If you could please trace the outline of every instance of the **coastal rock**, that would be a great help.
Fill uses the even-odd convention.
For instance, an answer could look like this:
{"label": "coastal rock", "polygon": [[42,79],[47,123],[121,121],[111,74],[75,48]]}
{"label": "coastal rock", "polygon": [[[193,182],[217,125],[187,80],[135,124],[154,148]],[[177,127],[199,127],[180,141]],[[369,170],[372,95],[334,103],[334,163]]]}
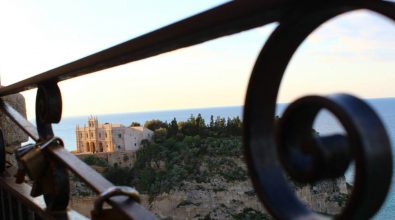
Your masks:
{"label": "coastal rock", "polygon": [[[249,180],[243,181],[229,182],[220,178],[213,178],[209,183],[184,182],[183,186],[179,189],[164,193],[151,198],[147,195],[142,195],[142,205],[154,213],[161,219],[171,219],[175,220],[194,219],[243,219],[252,214],[259,219],[272,219],[259,200]],[[313,185],[295,186],[295,192],[300,200],[317,213],[332,215],[339,213],[346,203],[349,194],[345,178],[340,178],[336,180],[324,181]],[[95,194],[86,187],[85,184],[78,182],[73,182],[72,187],[72,195],[71,206],[70,207],[89,217],[95,198]]]}
{"label": "coastal rock", "polygon": [[[252,210],[255,214],[267,219],[271,219],[257,197],[255,192],[249,180],[230,183],[223,180],[214,179],[209,183],[185,183],[183,188],[178,190],[156,196],[146,207],[156,214],[162,219],[171,219],[175,220],[188,219],[235,219],[238,215],[242,219],[246,214],[246,210]],[[295,190],[300,200],[304,202],[313,210],[317,212],[332,215],[339,213],[344,206],[347,199],[347,192],[345,178],[340,178],[336,180],[321,182],[317,184],[298,187]]]}

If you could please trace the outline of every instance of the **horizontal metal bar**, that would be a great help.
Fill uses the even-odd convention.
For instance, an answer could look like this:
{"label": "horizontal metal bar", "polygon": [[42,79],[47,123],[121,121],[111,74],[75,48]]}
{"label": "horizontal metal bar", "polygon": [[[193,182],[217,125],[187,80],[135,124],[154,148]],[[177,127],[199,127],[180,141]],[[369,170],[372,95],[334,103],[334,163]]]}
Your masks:
{"label": "horizontal metal bar", "polygon": [[[75,174],[80,178],[88,185],[97,193],[100,194],[108,189],[114,185],[99,174],[89,166],[83,162],[74,155],[69,152],[63,147],[59,145],[55,146],[51,145],[46,150],[54,156],[57,160],[62,162],[65,165]],[[125,196],[118,196],[110,199],[109,203],[116,209],[130,219],[157,219],[154,215],[141,206],[139,203],[132,201]]]}
{"label": "horizontal metal bar", "polygon": [[[66,166],[75,174],[97,193],[99,194],[105,191],[109,188],[113,186],[113,184],[99,174],[89,166],[76,157],[76,156],[65,150],[63,146],[57,145],[45,148],[54,158],[62,163]],[[130,201],[127,197],[123,196],[118,196],[110,199],[109,203],[116,209],[121,213],[130,219],[157,219],[153,214],[146,210],[146,209],[136,202]],[[38,139],[38,135],[30,130],[37,130],[29,121],[22,117],[20,117],[19,113],[14,109],[10,105],[3,101],[0,106],[0,110],[4,112],[8,116],[13,119],[17,126],[26,132],[30,136],[34,139]]]}
{"label": "horizontal metal bar", "polygon": [[97,193],[103,192],[113,185],[113,184],[99,174],[97,172],[74,155],[67,151],[64,147],[58,146],[52,146],[47,148],[48,150],[55,158],[63,163],[74,173],[90,187]]}
{"label": "horizontal metal bar", "polygon": [[57,82],[83,75],[105,69],[146,58],[192,45],[197,44],[220,37],[236,33],[273,22],[279,19],[282,14],[285,3],[291,3],[296,1],[288,0],[251,0],[247,1],[233,1],[162,28],[102,51],[86,57],[18,82],[14,84],[0,88],[0,96],[3,96],[35,88],[40,84],[50,81]]}
{"label": "horizontal metal bar", "polygon": [[[24,183],[20,184],[15,184],[15,178],[10,175],[10,173],[14,173],[16,171],[12,168],[8,168],[4,175],[0,175],[0,187],[6,191],[20,202],[21,202],[37,214],[44,219],[57,219],[53,217],[53,213],[46,212],[46,205],[44,200],[42,196],[36,197],[30,197],[31,188],[28,184]],[[86,220],[87,218],[76,212],[72,210],[67,210],[67,213],[62,213],[67,215],[66,219]]]}

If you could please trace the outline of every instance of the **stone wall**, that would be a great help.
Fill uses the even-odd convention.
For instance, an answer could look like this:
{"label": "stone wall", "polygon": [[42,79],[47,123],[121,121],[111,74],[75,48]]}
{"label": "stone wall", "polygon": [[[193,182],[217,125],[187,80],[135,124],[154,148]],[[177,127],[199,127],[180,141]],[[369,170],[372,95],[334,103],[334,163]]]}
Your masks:
{"label": "stone wall", "polygon": [[[7,115],[0,111],[0,128],[3,134],[7,154],[6,155],[6,160],[11,164],[16,167],[17,166],[17,162],[12,154],[15,149],[22,145],[21,143],[28,141],[28,135],[23,132]],[[10,95],[1,99],[9,104],[24,117],[26,118],[26,110],[25,101],[24,97],[20,94]]]}
{"label": "stone wall", "polygon": [[[20,144],[27,141],[28,137],[20,128],[16,126],[14,122],[12,122],[10,118],[0,111],[0,129],[2,130],[5,142],[5,145],[9,148],[14,148],[20,146]],[[14,95],[10,95],[2,98],[3,100],[9,104],[17,111],[23,116],[26,118],[26,110],[25,101],[24,97],[20,94],[16,94]]]}

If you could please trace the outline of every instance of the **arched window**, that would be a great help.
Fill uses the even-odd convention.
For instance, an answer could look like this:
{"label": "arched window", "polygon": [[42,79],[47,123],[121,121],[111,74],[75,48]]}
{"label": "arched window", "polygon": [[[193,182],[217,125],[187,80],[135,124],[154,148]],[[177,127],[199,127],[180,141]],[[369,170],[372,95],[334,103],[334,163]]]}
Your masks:
{"label": "arched window", "polygon": [[91,150],[93,153],[97,152],[96,149],[95,143],[93,142],[91,142]]}
{"label": "arched window", "polygon": [[99,142],[99,152],[103,152],[104,151],[103,148],[103,143],[101,142]]}

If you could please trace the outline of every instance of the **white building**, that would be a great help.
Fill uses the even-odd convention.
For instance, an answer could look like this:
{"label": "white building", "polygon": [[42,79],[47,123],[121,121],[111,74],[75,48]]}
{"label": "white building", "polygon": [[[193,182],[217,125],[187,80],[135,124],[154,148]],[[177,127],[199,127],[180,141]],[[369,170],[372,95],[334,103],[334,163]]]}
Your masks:
{"label": "white building", "polygon": [[89,153],[104,152],[127,151],[135,151],[140,148],[142,140],[146,139],[151,140],[154,132],[146,128],[140,126],[136,127],[126,127],[120,124],[113,124],[107,123],[103,124],[99,124],[97,117],[90,116],[87,124],[80,128],[77,124],[76,131],[77,149],[77,153]]}

